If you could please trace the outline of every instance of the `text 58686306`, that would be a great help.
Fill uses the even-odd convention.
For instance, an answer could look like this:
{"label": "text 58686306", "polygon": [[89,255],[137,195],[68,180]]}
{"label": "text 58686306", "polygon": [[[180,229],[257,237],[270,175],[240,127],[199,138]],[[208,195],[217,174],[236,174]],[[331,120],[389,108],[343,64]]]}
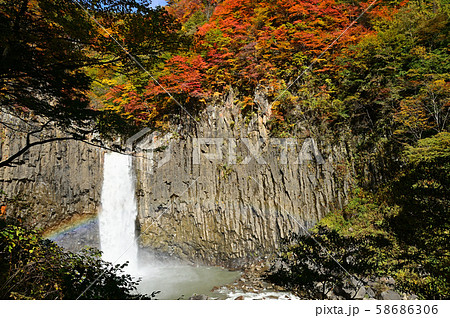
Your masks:
{"label": "text 58686306", "polygon": [[381,314],[386,315],[398,315],[396,314],[402,315],[407,314],[411,315],[413,314],[418,315],[427,314],[434,315],[438,314],[438,305],[423,305],[419,304],[403,305],[392,305],[384,304],[382,305],[376,305],[376,313],[377,315]]}

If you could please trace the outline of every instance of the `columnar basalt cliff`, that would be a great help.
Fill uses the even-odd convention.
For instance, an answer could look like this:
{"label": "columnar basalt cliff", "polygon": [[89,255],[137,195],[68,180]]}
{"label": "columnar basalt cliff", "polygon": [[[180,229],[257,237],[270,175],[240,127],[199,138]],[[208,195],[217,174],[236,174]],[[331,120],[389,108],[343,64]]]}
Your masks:
{"label": "columnar basalt cliff", "polygon": [[263,99],[259,103],[265,114],[249,122],[239,114],[231,93],[224,106],[217,105],[208,107],[199,123],[190,136],[179,136],[175,133],[163,135],[153,134],[136,145],[138,149],[153,148],[151,153],[142,151],[135,161],[141,246],[146,246],[190,260],[209,264],[236,267],[268,255],[278,247],[281,240],[291,232],[299,233],[310,227],[330,211],[342,207],[345,202],[351,183],[352,168],[349,164],[349,154],[345,142],[331,142],[316,136],[300,136],[296,138],[278,139],[269,138],[269,133],[264,125],[268,118],[268,103]]}
{"label": "columnar basalt cliff", "polygon": [[[100,195],[102,180],[102,165],[103,151],[97,148],[75,140],[65,140],[38,145],[33,147],[17,160],[14,166],[0,168],[0,179],[1,201],[6,207],[6,214],[20,219],[27,225],[34,228],[41,228],[48,231],[57,227],[61,228],[65,223],[87,218],[95,215],[99,212]],[[18,151],[25,145],[27,133],[30,129],[29,125],[8,114],[1,113],[1,123],[0,127],[1,139],[1,156],[3,161]],[[46,128],[46,137],[62,137],[67,135],[56,128]],[[32,137],[31,141],[37,141],[36,137]]]}
{"label": "columnar basalt cliff", "polygon": [[[308,133],[286,138],[271,138],[266,123],[270,115],[270,107],[263,95],[255,95],[261,114],[251,119],[242,116],[231,92],[226,101],[208,107],[201,115],[195,127],[189,130],[185,128],[169,133],[144,132],[133,144],[137,151],[134,160],[138,209],[138,230],[141,245],[194,262],[237,267],[271,254],[291,232],[303,232],[332,210],[341,208],[345,202],[351,185],[352,169],[349,148],[344,140],[331,141],[307,128]],[[103,150],[77,141],[59,141],[33,147],[21,158],[17,166],[0,168],[0,182],[3,204],[7,204],[6,213],[22,219],[30,226],[48,230],[60,228],[71,221],[97,215],[100,210],[100,198],[103,176]],[[26,134],[2,126],[2,160],[19,150],[25,143]],[[1,122],[9,122],[20,128],[20,122],[3,113]],[[63,135],[59,130],[53,129],[54,136]]]}

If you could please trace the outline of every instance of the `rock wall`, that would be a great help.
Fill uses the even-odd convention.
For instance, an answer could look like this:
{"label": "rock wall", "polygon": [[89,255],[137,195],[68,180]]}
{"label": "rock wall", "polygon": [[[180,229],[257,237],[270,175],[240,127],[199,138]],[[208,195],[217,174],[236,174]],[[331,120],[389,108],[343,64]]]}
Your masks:
{"label": "rock wall", "polygon": [[302,135],[289,139],[279,139],[269,138],[269,133],[264,125],[269,116],[268,103],[260,102],[266,111],[250,122],[241,116],[230,95],[224,105],[209,106],[189,137],[176,132],[162,136],[152,134],[137,142],[137,156],[135,161],[141,246],[146,246],[196,262],[237,267],[268,255],[280,246],[280,240],[292,232],[299,233],[310,227],[326,214],[344,204],[351,184],[351,169],[347,145],[343,142],[332,143],[319,136]]}
{"label": "rock wall", "polygon": [[[33,147],[20,158],[15,166],[0,168],[0,184],[1,204],[6,207],[6,214],[20,219],[28,226],[50,230],[68,223],[78,222],[97,214],[99,209],[102,178],[102,150],[78,141],[70,140],[53,142]],[[26,132],[30,130],[30,124],[4,113],[0,113],[1,153],[2,160],[6,159],[24,146],[26,142]],[[63,137],[63,133],[55,127],[51,127],[45,130],[46,137]],[[34,136],[32,141],[37,141]]]}
{"label": "rock wall", "polygon": [[[231,92],[226,100],[207,108],[193,127],[179,129],[163,135],[145,131],[130,140],[137,152],[134,161],[138,210],[137,222],[141,245],[194,262],[233,267],[239,267],[269,255],[279,247],[281,240],[293,232],[303,232],[332,210],[343,207],[351,185],[352,169],[349,148],[344,140],[331,142],[311,129],[291,138],[271,139],[265,125],[270,117],[270,107],[263,95],[256,95],[255,100],[260,108],[259,116],[252,119],[243,118]],[[21,218],[28,225],[48,230],[95,216],[99,212],[102,181],[103,150],[75,141],[63,141],[50,143],[34,147],[23,156],[17,166],[0,168],[1,204],[7,206],[6,213]],[[27,125],[1,113],[0,121],[10,123],[9,127],[1,126],[1,155],[4,160],[24,145],[26,134],[9,128]],[[51,132],[54,137],[63,133],[56,128]]]}

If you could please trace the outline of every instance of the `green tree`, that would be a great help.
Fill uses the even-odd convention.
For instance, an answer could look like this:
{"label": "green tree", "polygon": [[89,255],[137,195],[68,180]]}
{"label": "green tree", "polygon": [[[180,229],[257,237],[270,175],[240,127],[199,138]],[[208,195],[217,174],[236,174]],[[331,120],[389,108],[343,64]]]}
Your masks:
{"label": "green tree", "polygon": [[18,225],[14,225],[0,218],[0,299],[146,299],[156,296],[156,292],[151,295],[140,295],[136,293],[136,287],[139,281],[134,279],[123,270],[127,264],[115,265],[101,260],[99,251],[92,249],[87,249],[78,254],[67,252],[49,240],[43,240],[37,232],[25,229]]}
{"label": "green tree", "polygon": [[443,132],[431,137],[420,140],[416,146],[408,146],[404,153],[406,165],[392,185],[391,202],[399,206],[400,210],[398,214],[389,220],[391,230],[398,239],[400,244],[407,253],[408,262],[404,268],[399,269],[400,281],[406,290],[412,290],[423,298],[450,298],[450,283],[449,279],[450,267],[450,166],[450,133]]}

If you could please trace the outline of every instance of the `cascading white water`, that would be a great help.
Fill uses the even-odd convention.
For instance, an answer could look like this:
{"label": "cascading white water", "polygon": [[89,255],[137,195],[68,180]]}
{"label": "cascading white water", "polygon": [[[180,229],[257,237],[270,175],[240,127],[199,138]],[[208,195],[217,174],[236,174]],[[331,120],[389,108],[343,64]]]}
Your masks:
{"label": "cascading white water", "polygon": [[[132,171],[132,157],[116,153],[106,153],[104,159],[104,176],[101,197],[101,212],[99,216],[100,242],[104,260],[117,264],[130,263],[124,270],[134,276],[142,276],[142,281],[138,287],[138,292],[149,294],[158,290],[163,292],[159,295],[159,299],[177,299],[184,295],[188,296],[196,293],[205,294],[212,293],[210,288],[232,283],[240,276],[240,272],[231,272],[220,268],[194,267],[176,262],[156,262],[148,255],[147,260],[144,256],[145,264],[138,270],[138,248],[135,235],[135,223],[137,215],[137,205],[135,195],[135,185]],[[230,298],[225,294],[216,293],[214,297]],[[254,297],[244,294],[237,296]],[[141,256],[146,254],[142,251]],[[230,292],[225,289],[225,293]],[[230,295],[235,298],[235,294]]]}
{"label": "cascading white water", "polygon": [[135,223],[137,212],[134,183],[132,171],[132,160],[131,156],[124,155],[117,153],[106,153],[104,159],[104,175],[101,199],[101,212],[99,216],[100,242],[104,260],[114,263],[124,263],[128,260],[129,264],[125,269],[128,273],[134,273],[137,271],[138,259],[138,249],[135,236]]}

